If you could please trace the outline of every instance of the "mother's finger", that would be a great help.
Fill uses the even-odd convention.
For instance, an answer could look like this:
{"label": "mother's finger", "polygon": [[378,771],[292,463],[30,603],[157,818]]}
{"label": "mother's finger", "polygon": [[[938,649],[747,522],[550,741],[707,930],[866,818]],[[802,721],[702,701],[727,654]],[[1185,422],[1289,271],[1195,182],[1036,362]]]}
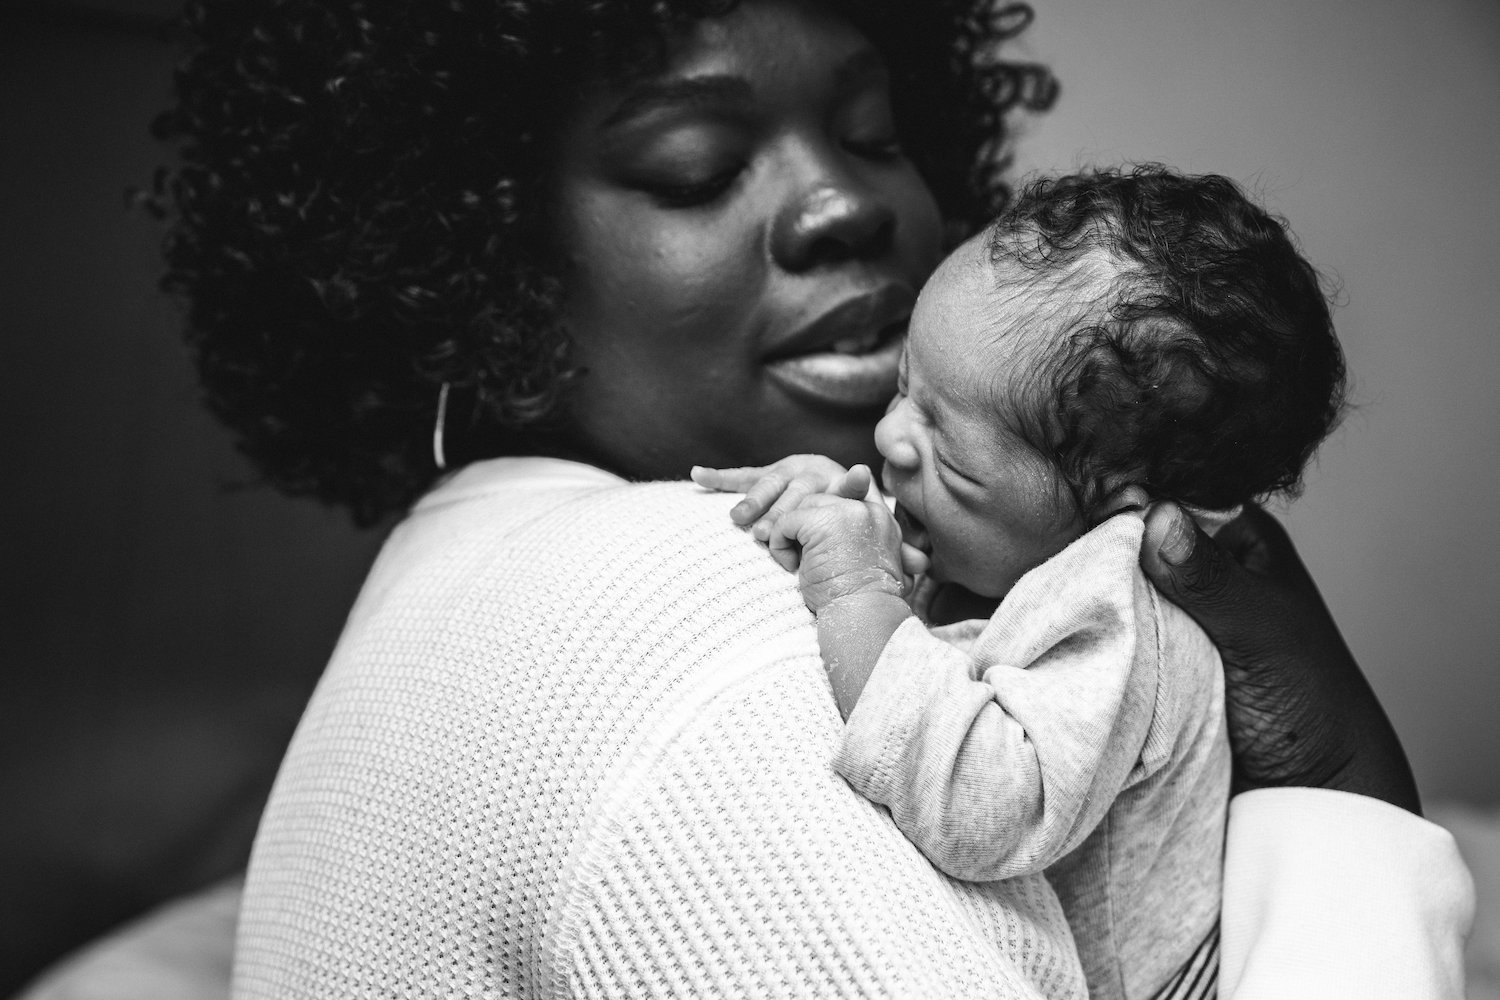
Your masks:
{"label": "mother's finger", "polygon": [[1196,618],[1228,603],[1232,605],[1243,597],[1237,593],[1241,568],[1227,552],[1214,543],[1179,505],[1169,502],[1153,504],[1146,514],[1141,559],[1143,569],[1160,590]]}

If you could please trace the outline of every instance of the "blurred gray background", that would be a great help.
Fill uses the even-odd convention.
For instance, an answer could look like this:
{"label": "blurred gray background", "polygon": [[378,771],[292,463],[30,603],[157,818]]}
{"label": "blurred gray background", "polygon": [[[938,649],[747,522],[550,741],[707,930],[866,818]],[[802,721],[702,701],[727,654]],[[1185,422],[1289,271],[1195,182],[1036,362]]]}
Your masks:
{"label": "blurred gray background", "polygon": [[[0,3],[0,439],[4,468],[0,568],[0,996],[55,954],[153,903],[239,868],[276,759],[331,647],[379,537],[354,531],[340,515],[255,488],[227,438],[199,409],[173,305],[156,293],[158,226],[126,206],[126,188],[146,184],[164,156],[146,126],[166,101],[174,50],[158,30],[173,5],[165,0]],[[1406,743],[1426,798],[1500,804],[1500,531],[1494,506],[1500,491],[1500,183],[1500,5],[1491,0],[1431,0],[1419,6],[1376,0],[1036,0],[1038,20],[1017,53],[1053,65],[1065,88],[1055,111],[1022,127],[1020,171],[1151,159],[1240,179],[1290,220],[1311,259],[1343,289],[1338,321],[1359,406],[1322,452],[1305,497],[1284,516]]]}

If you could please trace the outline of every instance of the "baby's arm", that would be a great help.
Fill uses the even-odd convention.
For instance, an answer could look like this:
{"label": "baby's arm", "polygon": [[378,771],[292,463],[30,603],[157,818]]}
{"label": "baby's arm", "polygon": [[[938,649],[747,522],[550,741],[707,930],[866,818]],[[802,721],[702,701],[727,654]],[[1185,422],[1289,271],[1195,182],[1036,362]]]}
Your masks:
{"label": "baby's arm", "polygon": [[899,526],[881,500],[865,498],[869,485],[869,470],[858,465],[835,485],[838,492],[807,496],[798,507],[785,513],[772,529],[767,542],[773,551],[797,552],[798,581],[804,601],[816,617],[820,650],[841,715],[847,719],[891,636],[914,615],[902,595],[908,590],[903,572],[903,548]]}
{"label": "baby's arm", "polygon": [[1158,668],[1149,594],[1134,568],[1139,522],[1107,525],[1017,584],[969,653],[953,646],[910,621],[891,635],[850,716],[835,768],[863,795],[888,806],[899,828],[944,872],[965,880],[986,881],[1042,870],[1080,844],[1098,825],[1118,794],[1161,762],[1136,770],[1155,715]]}
{"label": "baby's arm", "polygon": [[[835,767],[857,791],[890,808],[898,826],[940,869],[955,877],[982,882],[1041,871],[1077,846],[1097,826],[1120,791],[1132,781],[1155,713],[1158,656],[1152,598],[1135,562],[1143,526],[1138,518],[1120,518],[1092,532],[1017,584],[969,653],[927,632],[903,602],[899,528],[882,503],[825,493],[809,496],[776,523],[767,544],[800,548],[799,583],[805,603],[817,616],[819,643],[840,711],[849,723]],[[864,486],[857,466],[840,486],[856,496]]]}
{"label": "baby's arm", "polygon": [[831,459],[813,455],[795,455],[770,466],[721,470],[694,466],[692,479],[706,488],[747,493],[730,513],[736,524],[752,526],[754,537],[767,544],[773,557],[787,570],[797,572],[804,599],[817,618],[821,651],[841,714],[847,717],[890,636],[912,613],[902,596],[907,589],[907,577],[926,571],[926,556],[901,540],[899,529],[875,488],[869,468],[860,464],[847,471]]}
{"label": "baby's arm", "polygon": [[[1022,581],[998,613],[978,660],[925,631],[903,600],[903,550],[899,529],[882,502],[865,498],[869,472],[859,467],[820,485],[831,492],[807,492],[770,527],[764,540],[785,567],[796,568],[804,601],[817,617],[820,648],[839,709],[850,725],[835,767],[860,794],[890,807],[898,826],[943,872],[968,880],[991,880],[1039,871],[1076,847],[1099,822],[1133,771],[1152,717],[1155,663],[1150,642],[1136,644],[1138,519],[1112,525],[1061,555],[1048,572]],[[766,479],[759,470],[740,470],[739,488],[752,488]]]}

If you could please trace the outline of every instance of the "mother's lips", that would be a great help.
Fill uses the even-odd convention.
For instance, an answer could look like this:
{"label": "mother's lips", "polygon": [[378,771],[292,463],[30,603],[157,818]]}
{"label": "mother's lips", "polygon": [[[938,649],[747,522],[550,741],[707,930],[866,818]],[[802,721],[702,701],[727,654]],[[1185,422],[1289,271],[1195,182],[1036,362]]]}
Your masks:
{"label": "mother's lips", "polygon": [[902,343],[915,294],[905,285],[892,283],[849,297],[800,327],[772,347],[764,363],[768,376],[788,393],[815,404],[853,409],[882,408],[894,393]]}
{"label": "mother's lips", "polygon": [[872,349],[862,353],[847,353],[831,348],[767,361],[764,366],[770,378],[790,394],[813,403],[852,409],[882,409],[895,393],[904,329],[903,324],[898,328],[885,331]]}

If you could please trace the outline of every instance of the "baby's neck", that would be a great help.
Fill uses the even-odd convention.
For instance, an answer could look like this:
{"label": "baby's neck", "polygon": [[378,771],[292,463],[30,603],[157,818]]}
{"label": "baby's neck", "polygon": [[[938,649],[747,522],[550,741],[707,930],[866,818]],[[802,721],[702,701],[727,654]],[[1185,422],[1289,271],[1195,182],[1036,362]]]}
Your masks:
{"label": "baby's neck", "polygon": [[932,588],[926,606],[914,609],[928,626],[945,625],[960,621],[991,618],[1001,599],[980,596],[956,584],[927,582],[926,586]]}

